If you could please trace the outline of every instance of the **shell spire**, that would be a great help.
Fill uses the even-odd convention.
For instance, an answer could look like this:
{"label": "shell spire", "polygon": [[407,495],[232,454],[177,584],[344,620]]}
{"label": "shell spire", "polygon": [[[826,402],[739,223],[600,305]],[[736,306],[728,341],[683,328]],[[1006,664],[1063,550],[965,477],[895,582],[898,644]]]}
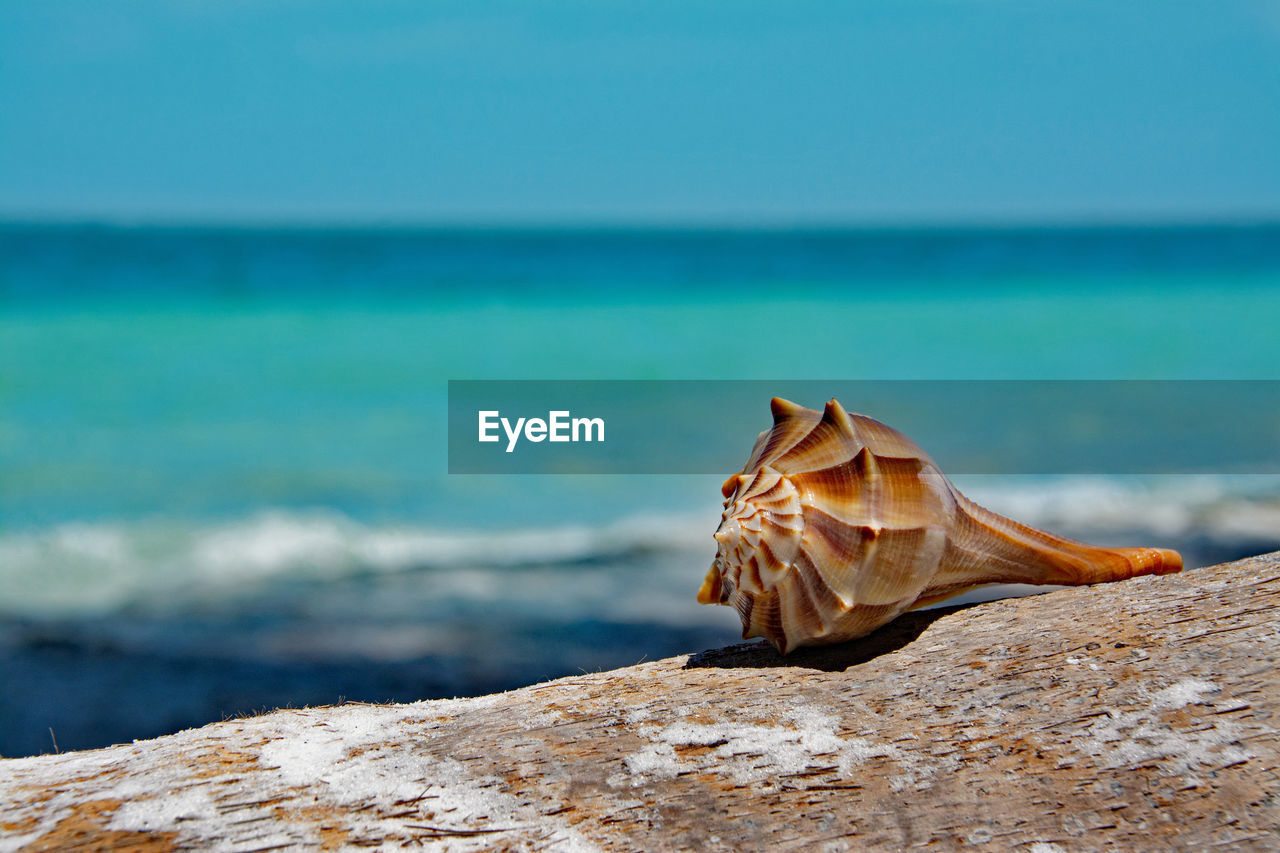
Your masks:
{"label": "shell spire", "polygon": [[820,413],[776,397],[770,402],[774,425],[759,435],[744,469],[723,483],[724,511],[716,533],[717,555],[698,594],[698,602],[734,606],[743,622],[743,637],[766,637],[784,653],[798,646],[839,642],[865,635],[910,609],[941,601],[978,586],[995,583],[1082,585],[1180,571],[1183,562],[1177,551],[1155,548],[1099,548],[1037,530],[982,508],[962,495],[921,448],[903,434],[871,418],[848,412],[833,398]]}

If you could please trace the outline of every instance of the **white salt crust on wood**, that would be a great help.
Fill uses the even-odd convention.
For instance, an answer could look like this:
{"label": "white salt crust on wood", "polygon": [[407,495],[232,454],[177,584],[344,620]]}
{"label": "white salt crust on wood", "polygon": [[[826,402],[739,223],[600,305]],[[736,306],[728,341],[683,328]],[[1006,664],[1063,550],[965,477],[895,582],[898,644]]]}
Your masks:
{"label": "white salt crust on wood", "polygon": [[1280,849],[1280,621],[1280,553],[1220,566],[944,611],[914,612],[860,641],[781,657],[764,644],[751,644],[551,682],[499,695],[391,706],[357,705],[283,711],[95,751],[0,761],[0,850],[101,848],[234,850],[382,848],[553,850],[781,849],[834,851],[926,846],[1052,851],[1086,849]]}

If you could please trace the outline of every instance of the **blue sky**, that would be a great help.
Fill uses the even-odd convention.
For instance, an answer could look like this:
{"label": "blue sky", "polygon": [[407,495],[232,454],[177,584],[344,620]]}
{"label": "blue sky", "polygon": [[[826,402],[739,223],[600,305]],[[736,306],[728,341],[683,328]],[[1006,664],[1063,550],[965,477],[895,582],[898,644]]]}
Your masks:
{"label": "blue sky", "polygon": [[887,223],[952,221],[1273,219],[1280,216],[1280,3],[999,0],[894,0],[890,2],[459,2],[7,2],[0,7],[0,217],[139,220],[386,221],[446,223]]}

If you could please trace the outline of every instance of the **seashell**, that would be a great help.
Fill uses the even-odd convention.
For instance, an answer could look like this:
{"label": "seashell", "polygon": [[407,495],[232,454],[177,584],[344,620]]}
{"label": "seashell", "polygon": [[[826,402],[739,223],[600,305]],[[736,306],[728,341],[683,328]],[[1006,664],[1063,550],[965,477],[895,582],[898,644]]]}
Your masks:
{"label": "seashell", "polygon": [[715,537],[719,550],[697,597],[701,603],[732,605],[741,617],[744,638],[767,637],[783,654],[799,646],[841,642],[867,634],[908,610],[941,601],[984,584],[1006,583],[1081,585],[1179,571],[1183,562],[1178,552],[1160,548],[1097,548],[1025,526],[978,506],[960,493],[921,448],[903,434],[871,418],[846,412],[833,398],[821,413],[778,398],[772,399],[773,427],[760,434],[743,470],[724,483],[725,508]]}

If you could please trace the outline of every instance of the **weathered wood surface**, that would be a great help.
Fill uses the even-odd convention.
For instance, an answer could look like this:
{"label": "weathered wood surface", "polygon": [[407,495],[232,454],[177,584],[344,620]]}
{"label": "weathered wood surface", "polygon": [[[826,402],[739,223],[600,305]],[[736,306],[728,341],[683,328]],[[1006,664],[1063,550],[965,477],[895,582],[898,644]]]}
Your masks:
{"label": "weathered wood surface", "polygon": [[906,617],[863,641],[782,658],[755,644],[561,680],[495,696],[394,706],[359,705],[284,711],[92,752],[0,761],[0,849],[250,849],[351,847],[548,850],[851,850],[926,846],[1025,850],[1280,849],[1279,623],[1280,553],[1217,567]]}

